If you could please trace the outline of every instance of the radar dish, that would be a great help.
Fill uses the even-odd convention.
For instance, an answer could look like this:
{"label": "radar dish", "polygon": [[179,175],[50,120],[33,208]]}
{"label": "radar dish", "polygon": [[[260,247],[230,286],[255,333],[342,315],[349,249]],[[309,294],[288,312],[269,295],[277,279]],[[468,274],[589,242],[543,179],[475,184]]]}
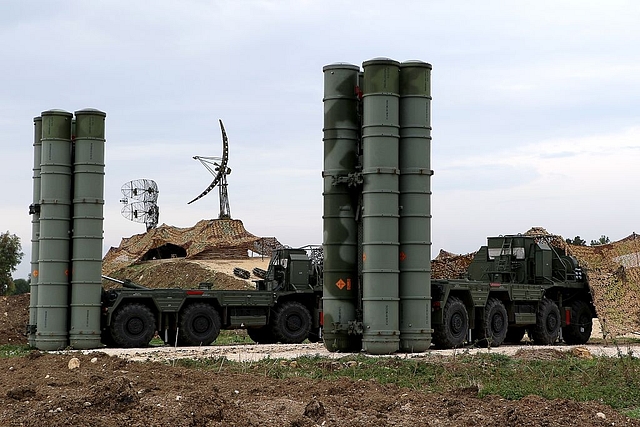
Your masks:
{"label": "radar dish", "polygon": [[126,198],[132,198],[141,201],[157,201],[158,195],[158,188],[155,181],[147,179],[136,179],[138,180],[133,180],[126,183],[122,186],[121,191]]}
{"label": "radar dish", "polygon": [[220,203],[220,208],[219,219],[231,219],[227,187],[227,175],[231,174],[231,169],[227,167],[229,150],[228,145],[228,138],[222,120],[219,120],[222,135],[223,149],[222,157],[216,157],[194,156],[193,158],[200,161],[214,177],[211,183],[202,193],[192,200],[187,203],[190,204],[202,198],[217,186],[219,187]]}
{"label": "radar dish", "polygon": [[[159,192],[157,185],[154,180],[146,179],[137,179],[125,183],[121,188],[124,198],[120,200],[125,206],[121,209],[121,214],[126,218],[134,222],[145,223],[147,230],[157,227],[159,218],[159,208],[156,204]],[[129,198],[135,200],[130,203]]]}

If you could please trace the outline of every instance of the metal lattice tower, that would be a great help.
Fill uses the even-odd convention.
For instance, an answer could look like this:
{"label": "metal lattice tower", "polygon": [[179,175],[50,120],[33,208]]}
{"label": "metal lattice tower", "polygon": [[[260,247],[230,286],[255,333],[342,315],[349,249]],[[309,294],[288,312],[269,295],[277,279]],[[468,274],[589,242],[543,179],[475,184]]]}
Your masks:
{"label": "metal lattice tower", "polygon": [[218,219],[231,219],[229,200],[227,186],[227,175],[231,174],[231,169],[227,166],[228,162],[228,138],[222,120],[219,120],[223,142],[223,153],[222,157],[217,157],[195,156],[193,158],[201,162],[214,177],[210,185],[199,195],[187,204],[190,204],[203,197],[207,194],[218,185],[219,189],[220,209]]}

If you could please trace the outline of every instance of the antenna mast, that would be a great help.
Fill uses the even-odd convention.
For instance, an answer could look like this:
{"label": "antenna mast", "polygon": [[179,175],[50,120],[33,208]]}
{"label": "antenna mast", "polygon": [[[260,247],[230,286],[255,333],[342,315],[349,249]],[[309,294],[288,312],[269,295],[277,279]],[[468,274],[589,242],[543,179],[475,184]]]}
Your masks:
{"label": "antenna mast", "polygon": [[214,177],[210,185],[198,196],[187,203],[190,204],[208,194],[211,190],[217,186],[219,187],[219,196],[220,206],[219,219],[231,219],[229,201],[227,187],[227,175],[231,174],[231,169],[227,166],[228,162],[228,138],[222,120],[219,120],[222,135],[223,145],[223,153],[222,157],[217,157],[195,156],[193,158],[201,162]]}

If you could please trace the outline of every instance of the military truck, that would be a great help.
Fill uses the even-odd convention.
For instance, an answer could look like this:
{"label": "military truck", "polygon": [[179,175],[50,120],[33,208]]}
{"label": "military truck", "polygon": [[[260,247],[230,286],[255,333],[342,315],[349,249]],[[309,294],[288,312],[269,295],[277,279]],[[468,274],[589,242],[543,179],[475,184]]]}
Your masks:
{"label": "military truck", "polygon": [[553,236],[541,235],[507,235],[488,238],[487,246],[482,246],[476,254],[464,279],[444,280],[431,280],[433,343],[440,348],[458,348],[468,342],[486,346],[498,346],[504,343],[516,343],[521,341],[526,331],[534,343],[542,345],[552,344],[560,338],[568,344],[582,344],[588,341],[592,330],[592,318],[597,317],[586,275],[576,260],[551,243]]}
{"label": "military truck", "polygon": [[202,283],[195,289],[152,289],[124,280],[102,277],[122,284],[120,288],[102,291],[101,337],[104,344],[122,347],[139,347],[148,345],[156,333],[168,344],[189,346],[208,345],[215,341],[222,329],[246,328],[250,337],[258,343],[300,343],[307,339],[317,342],[320,338],[320,328],[322,285],[322,261],[317,248],[308,247],[296,249],[286,248],[277,249],[271,258],[265,278],[255,281],[256,288],[252,290],[215,290],[212,283]]}

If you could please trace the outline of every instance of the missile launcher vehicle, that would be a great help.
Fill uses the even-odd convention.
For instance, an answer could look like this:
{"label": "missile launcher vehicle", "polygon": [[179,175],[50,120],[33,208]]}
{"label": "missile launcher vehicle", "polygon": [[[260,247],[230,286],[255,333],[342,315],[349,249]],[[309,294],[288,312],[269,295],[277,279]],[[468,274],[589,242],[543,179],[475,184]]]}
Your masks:
{"label": "missile launcher vehicle", "polygon": [[300,343],[307,339],[316,343],[320,338],[320,325],[322,286],[320,262],[307,253],[318,253],[311,248],[295,249],[284,248],[276,250],[270,262],[265,279],[255,281],[256,290],[215,290],[212,283],[202,283],[195,289],[150,289],[125,280],[103,277],[121,284],[121,288],[104,290],[102,294],[101,338],[104,344],[121,347],[139,347],[148,345],[156,333],[168,344],[189,346],[208,345],[215,341],[221,329],[235,329],[246,328],[250,337],[258,343]]}
{"label": "missile launcher vehicle", "polygon": [[551,236],[507,235],[488,238],[488,244],[479,249],[468,269],[467,278],[456,280],[431,280],[433,340],[436,346],[442,348],[460,347],[466,343],[473,343],[484,346],[498,346],[504,343],[516,343],[521,341],[526,331],[535,344],[546,345],[552,344],[561,338],[568,344],[582,344],[588,342],[592,329],[592,319],[596,314],[586,275],[576,260],[551,244]]}

